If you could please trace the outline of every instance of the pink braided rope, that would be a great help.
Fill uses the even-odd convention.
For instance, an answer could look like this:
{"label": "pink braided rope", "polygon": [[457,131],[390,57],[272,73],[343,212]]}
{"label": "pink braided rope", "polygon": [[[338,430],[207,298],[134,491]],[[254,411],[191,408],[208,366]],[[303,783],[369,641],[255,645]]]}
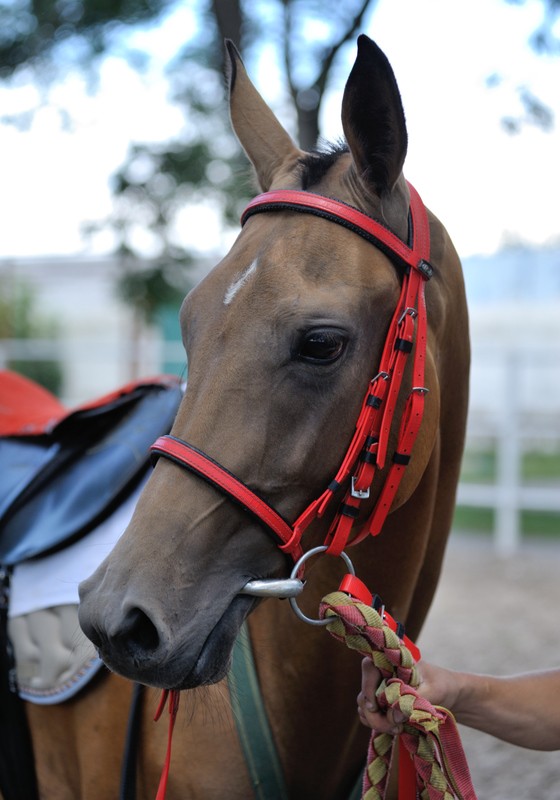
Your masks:
{"label": "pink braided rope", "polygon": [[[416,664],[410,652],[396,634],[383,621],[376,611],[342,592],[334,592],[323,598],[320,609],[320,618],[333,618],[326,629],[336,638],[364,656],[370,656],[383,678],[376,695],[379,708],[383,711],[398,708],[406,718],[401,740],[414,763],[418,795],[422,800],[476,800],[468,767],[454,719],[447,710],[433,706],[415,690],[419,682]],[[362,793],[363,800],[384,800],[393,748],[394,737],[372,731]]]}

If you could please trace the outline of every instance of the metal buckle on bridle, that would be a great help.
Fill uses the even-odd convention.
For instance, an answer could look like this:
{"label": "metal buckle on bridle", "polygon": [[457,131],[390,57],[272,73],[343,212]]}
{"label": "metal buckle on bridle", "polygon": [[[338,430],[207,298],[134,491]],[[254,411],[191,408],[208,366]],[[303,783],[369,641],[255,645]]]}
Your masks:
{"label": "metal buckle on bridle", "polygon": [[418,315],[418,310],[412,307],[406,307],[399,318],[398,323],[400,325],[408,315],[414,320]]}
{"label": "metal buckle on bridle", "polygon": [[368,486],[365,490],[360,490],[355,488],[356,476],[352,476],[351,481],[351,496],[357,499],[368,499],[370,496],[370,489]]}

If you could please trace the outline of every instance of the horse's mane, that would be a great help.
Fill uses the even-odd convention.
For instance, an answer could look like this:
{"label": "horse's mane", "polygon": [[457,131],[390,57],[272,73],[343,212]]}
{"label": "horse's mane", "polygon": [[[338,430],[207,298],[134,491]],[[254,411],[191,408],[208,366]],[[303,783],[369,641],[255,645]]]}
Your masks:
{"label": "horse's mane", "polygon": [[348,146],[344,140],[337,140],[339,141],[321,143],[317,148],[309,152],[299,160],[300,176],[302,184],[302,189],[306,190],[320,182],[320,181],[342,154],[349,152]]}

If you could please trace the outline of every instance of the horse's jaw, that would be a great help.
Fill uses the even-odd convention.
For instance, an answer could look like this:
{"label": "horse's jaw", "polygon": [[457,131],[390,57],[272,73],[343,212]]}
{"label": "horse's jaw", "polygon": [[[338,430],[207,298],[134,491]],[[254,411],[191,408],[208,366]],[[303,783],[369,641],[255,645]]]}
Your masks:
{"label": "horse's jaw", "polygon": [[[232,649],[242,623],[258,601],[253,598],[237,595],[226,611],[211,631],[203,646],[193,667],[186,677],[176,688],[185,689],[218,682],[225,677],[229,669]],[[178,657],[181,662],[181,651]]]}

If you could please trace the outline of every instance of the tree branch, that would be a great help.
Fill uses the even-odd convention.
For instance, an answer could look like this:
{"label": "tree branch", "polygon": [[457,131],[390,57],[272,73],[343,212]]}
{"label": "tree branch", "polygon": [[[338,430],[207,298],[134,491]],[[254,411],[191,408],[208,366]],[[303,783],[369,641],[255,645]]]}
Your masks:
{"label": "tree branch", "polygon": [[376,0],[364,0],[361,7],[354,17],[346,31],[342,34],[337,42],[331,47],[329,52],[322,62],[322,67],[319,73],[318,79],[316,82],[321,97],[326,86],[332,65],[338,53],[342,47],[352,39],[361,28],[366,11],[378,1]]}

